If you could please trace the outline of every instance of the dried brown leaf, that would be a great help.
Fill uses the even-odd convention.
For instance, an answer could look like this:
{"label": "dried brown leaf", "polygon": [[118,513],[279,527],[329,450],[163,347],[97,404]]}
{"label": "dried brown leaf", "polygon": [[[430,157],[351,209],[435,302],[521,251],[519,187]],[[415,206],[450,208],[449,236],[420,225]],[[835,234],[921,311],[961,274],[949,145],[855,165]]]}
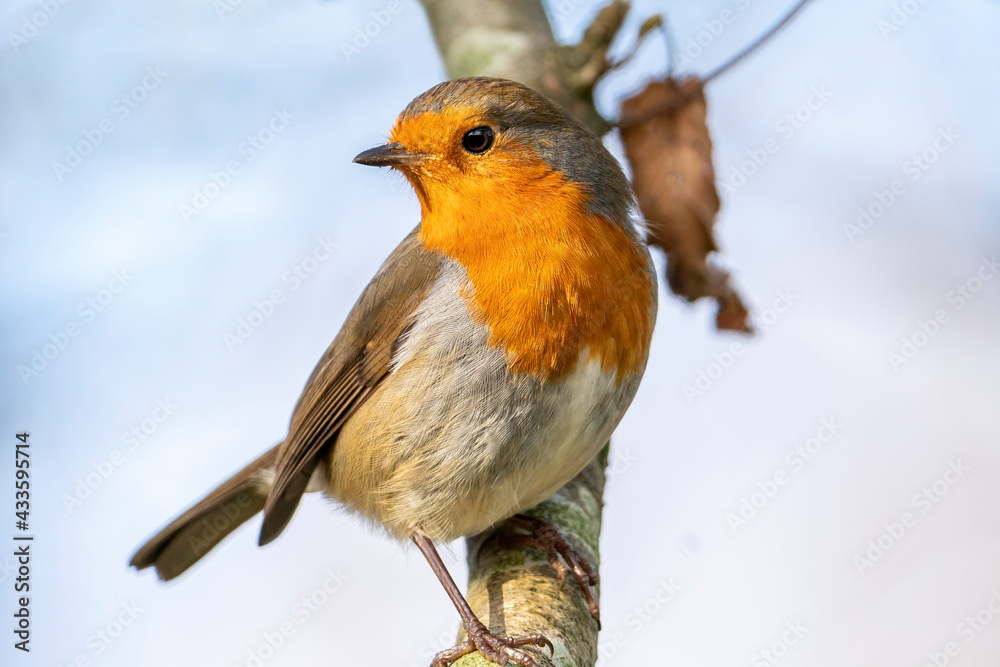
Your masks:
{"label": "dried brown leaf", "polygon": [[674,293],[691,302],[703,297],[715,298],[718,304],[716,325],[719,329],[751,332],[747,310],[729,283],[729,274],[709,262],[709,255],[718,250],[713,233],[715,217],[720,207],[711,155],[712,145],[706,121],[707,107],[702,82],[694,77],[682,80],[670,79],[651,83],[646,89],[622,104],[620,127],[626,154],[633,171],[632,183],[649,230],[650,242],[664,250],[667,255],[667,282]]}

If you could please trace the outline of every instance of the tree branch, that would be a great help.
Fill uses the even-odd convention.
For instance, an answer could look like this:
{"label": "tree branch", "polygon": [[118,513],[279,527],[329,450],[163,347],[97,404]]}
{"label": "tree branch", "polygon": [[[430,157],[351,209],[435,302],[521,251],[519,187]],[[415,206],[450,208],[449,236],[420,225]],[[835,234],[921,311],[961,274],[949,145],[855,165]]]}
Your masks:
{"label": "tree branch", "polygon": [[[552,641],[556,651],[551,658],[547,649],[523,648],[535,657],[539,667],[592,667],[597,659],[598,628],[588,609],[586,601],[570,575],[563,585],[542,551],[512,545],[504,538],[515,529],[505,522],[495,531],[467,539],[469,573],[468,600],[480,619],[495,633],[516,636],[543,634]],[[600,456],[589,464],[585,470],[550,498],[525,514],[556,524],[578,553],[588,559],[595,569],[599,568],[599,544],[608,447],[604,447]],[[456,662],[454,667],[497,667],[474,652]],[[594,597],[599,600],[599,587],[594,587]]]}
{"label": "tree branch", "polygon": [[[577,46],[558,46],[540,0],[422,0],[437,44],[451,77],[494,76],[520,81],[555,100],[600,135],[610,127],[593,104],[593,89],[599,78],[612,67],[606,54],[628,11],[628,2],[616,0],[599,13]],[[469,571],[468,602],[493,633],[513,636],[542,633],[552,641],[557,651],[551,659],[547,650],[522,649],[534,655],[540,667],[592,667],[597,660],[598,627],[571,578],[564,586],[542,552],[509,544],[505,536],[515,529],[504,523],[497,530],[467,539]],[[608,447],[562,490],[526,514],[556,524],[573,547],[597,568]],[[455,663],[456,667],[496,667],[474,652]]]}
{"label": "tree branch", "polygon": [[593,88],[600,76],[610,68],[607,58],[607,51],[628,11],[629,2],[614,0],[596,16],[578,45],[560,46],[555,39],[541,0],[421,0],[427,14],[438,49],[452,78],[471,76],[495,76],[519,81],[555,100],[600,135],[609,128],[593,104]]}

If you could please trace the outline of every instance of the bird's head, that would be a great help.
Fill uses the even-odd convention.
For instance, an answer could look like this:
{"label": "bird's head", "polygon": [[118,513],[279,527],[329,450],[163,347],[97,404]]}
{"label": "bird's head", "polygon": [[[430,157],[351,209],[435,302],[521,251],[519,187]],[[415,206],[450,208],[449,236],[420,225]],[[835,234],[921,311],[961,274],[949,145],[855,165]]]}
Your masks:
{"label": "bird's head", "polygon": [[541,215],[574,213],[624,223],[633,200],[630,186],[620,166],[596,135],[552,101],[520,83],[497,78],[477,77],[449,81],[435,86],[412,101],[398,117],[388,143],[359,154],[353,161],[366,165],[391,167],[406,175],[421,200],[425,229],[436,219],[446,218],[451,226],[467,218],[510,219],[513,214],[525,222]]}

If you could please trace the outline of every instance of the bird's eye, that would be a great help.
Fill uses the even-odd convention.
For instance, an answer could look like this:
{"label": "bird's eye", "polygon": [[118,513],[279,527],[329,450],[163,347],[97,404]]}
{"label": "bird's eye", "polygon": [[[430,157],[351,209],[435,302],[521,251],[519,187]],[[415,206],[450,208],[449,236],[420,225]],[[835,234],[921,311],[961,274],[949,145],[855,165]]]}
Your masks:
{"label": "bird's eye", "polygon": [[492,146],[494,139],[494,133],[490,127],[482,126],[473,129],[465,133],[462,139],[463,148],[467,151],[474,154],[480,154],[485,152]]}

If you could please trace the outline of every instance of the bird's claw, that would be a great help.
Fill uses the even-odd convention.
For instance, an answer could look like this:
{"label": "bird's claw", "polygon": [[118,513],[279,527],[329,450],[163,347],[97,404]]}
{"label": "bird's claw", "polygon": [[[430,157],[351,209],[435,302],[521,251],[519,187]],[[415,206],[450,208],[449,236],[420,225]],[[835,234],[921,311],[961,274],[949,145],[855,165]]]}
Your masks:
{"label": "bird's claw", "polygon": [[586,558],[581,555],[572,547],[554,524],[523,515],[516,515],[509,520],[512,524],[529,532],[529,535],[511,535],[513,539],[520,544],[541,550],[546,553],[548,561],[555,570],[562,585],[565,585],[568,571],[572,571],[575,580],[584,596],[591,616],[597,621],[599,630],[601,626],[599,607],[590,588],[599,582],[598,574]]}
{"label": "bird's claw", "polygon": [[511,661],[523,667],[538,667],[537,663],[530,655],[518,649],[525,646],[545,646],[549,648],[550,655],[554,656],[554,646],[550,640],[540,634],[514,638],[493,635],[485,626],[479,624],[466,629],[469,638],[452,648],[438,653],[433,660],[431,667],[446,667],[464,655],[477,651],[485,658],[504,667]]}

